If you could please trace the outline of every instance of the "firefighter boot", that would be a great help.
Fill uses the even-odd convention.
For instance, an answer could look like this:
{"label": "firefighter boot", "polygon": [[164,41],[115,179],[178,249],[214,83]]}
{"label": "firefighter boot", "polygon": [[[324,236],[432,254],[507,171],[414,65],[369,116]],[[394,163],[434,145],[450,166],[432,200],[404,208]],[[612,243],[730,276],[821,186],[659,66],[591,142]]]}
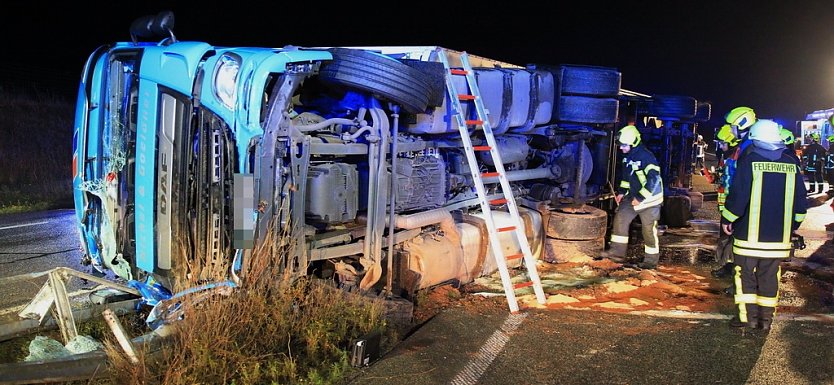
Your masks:
{"label": "firefighter boot", "polygon": [[624,243],[619,243],[611,242],[608,250],[603,251],[597,259],[597,260],[605,258],[610,260],[616,263],[625,263],[628,244]]}
{"label": "firefighter boot", "polygon": [[772,323],[772,319],[760,319],[759,322],[758,327],[764,331],[769,332],[771,328]]}
{"label": "firefighter boot", "polygon": [[711,275],[716,278],[723,278],[729,276],[733,273],[734,268],[733,270],[734,265],[732,262],[728,262],[724,264],[724,265],[717,269],[711,270]]}
{"label": "firefighter boot", "polygon": [[654,254],[646,254],[642,262],[637,265],[642,269],[655,269],[659,261],[660,256],[658,252]]}
{"label": "firefighter boot", "polygon": [[749,318],[748,316],[748,321],[746,322],[741,321],[739,317],[736,316],[731,319],[729,323],[730,327],[738,328],[747,327],[745,328],[755,329],[758,325],[758,320],[754,318]]}

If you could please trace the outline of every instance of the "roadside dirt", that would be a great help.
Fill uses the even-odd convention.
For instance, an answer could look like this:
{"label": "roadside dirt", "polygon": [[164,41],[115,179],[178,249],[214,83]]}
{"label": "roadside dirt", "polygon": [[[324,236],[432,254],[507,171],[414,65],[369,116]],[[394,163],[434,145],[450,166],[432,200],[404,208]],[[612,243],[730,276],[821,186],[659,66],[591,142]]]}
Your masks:
{"label": "roadside dirt", "polygon": [[[531,288],[516,291],[520,308],[573,309],[623,313],[646,312],[662,312],[666,314],[728,316],[733,312],[733,298],[722,291],[731,285],[730,278],[713,278],[709,272],[719,266],[713,259],[718,223],[717,209],[713,201],[704,203],[702,208],[694,214],[694,226],[668,229],[660,236],[661,252],[660,266],[655,270],[642,270],[635,266],[642,254],[642,243],[639,238],[639,231],[633,232],[635,239],[629,249],[630,263],[620,264],[605,260],[595,261],[592,257],[576,250],[560,250],[560,263],[538,262],[537,268],[547,299],[544,304],[539,304]],[[805,314],[834,311],[832,288],[834,284],[834,242],[828,241],[811,242],[805,250],[798,250],[794,258],[783,263],[781,313]],[[499,275],[496,273],[463,286],[443,285],[422,294],[415,305],[414,321],[419,325],[447,307],[462,307],[477,313],[497,309],[509,310]],[[520,271],[515,271],[514,279],[526,279]]]}

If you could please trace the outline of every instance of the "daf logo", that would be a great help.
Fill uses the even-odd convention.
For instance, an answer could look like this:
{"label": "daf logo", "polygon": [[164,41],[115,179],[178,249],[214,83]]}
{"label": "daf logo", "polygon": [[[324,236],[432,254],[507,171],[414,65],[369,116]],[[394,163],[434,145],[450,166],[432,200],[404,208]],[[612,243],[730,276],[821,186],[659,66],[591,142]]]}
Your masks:
{"label": "daf logo", "polygon": [[162,215],[167,215],[167,209],[168,201],[167,197],[168,189],[167,182],[168,176],[168,170],[167,157],[165,153],[161,153],[160,161],[159,196],[159,210]]}

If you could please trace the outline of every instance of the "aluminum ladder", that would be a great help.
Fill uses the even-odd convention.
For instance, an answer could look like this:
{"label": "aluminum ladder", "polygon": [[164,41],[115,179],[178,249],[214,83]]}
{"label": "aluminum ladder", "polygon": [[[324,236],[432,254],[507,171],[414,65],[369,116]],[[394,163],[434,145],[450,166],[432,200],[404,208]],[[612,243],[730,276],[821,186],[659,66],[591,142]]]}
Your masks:
{"label": "aluminum ladder", "polygon": [[[489,234],[489,242],[499,270],[510,311],[515,314],[519,309],[515,293],[516,289],[532,286],[539,304],[544,304],[546,299],[536,267],[536,262],[525,234],[514,197],[509,183],[476,80],[466,52],[460,54],[461,68],[452,68],[446,52],[441,48],[437,50],[440,61],[444,64],[446,87],[464,147],[469,167],[477,192],[478,201],[484,214]],[[527,272],[528,281],[513,284],[506,261],[522,258]],[[521,249],[522,253],[504,256],[498,234],[503,232],[513,232]],[[498,228],[493,217],[491,205],[506,204],[512,219],[512,225]],[[502,198],[488,200],[483,178],[497,178],[501,186]],[[488,151],[494,164],[495,172],[482,172],[475,154],[476,151],[484,152]],[[481,127],[488,145],[473,146],[468,127]],[[470,93],[461,93],[456,88],[454,80],[455,76],[465,76]],[[462,107],[462,102],[471,103],[477,113],[477,119],[468,119]]]}

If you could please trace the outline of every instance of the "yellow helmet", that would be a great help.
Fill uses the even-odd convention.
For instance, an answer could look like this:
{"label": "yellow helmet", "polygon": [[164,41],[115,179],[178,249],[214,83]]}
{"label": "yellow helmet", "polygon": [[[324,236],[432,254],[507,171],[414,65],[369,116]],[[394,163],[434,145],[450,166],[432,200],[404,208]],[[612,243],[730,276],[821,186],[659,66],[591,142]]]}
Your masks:
{"label": "yellow helmet", "polygon": [[820,134],[818,133],[812,133],[811,136],[812,140],[819,142],[820,140]]}
{"label": "yellow helmet", "polygon": [[748,107],[736,107],[726,114],[725,121],[732,126],[737,126],[737,129],[741,131],[748,129],[752,124],[756,122],[756,117],[755,113],[753,109]]}
{"label": "yellow helmet", "polygon": [[736,146],[740,142],[738,138],[734,135],[730,124],[724,124],[719,130],[716,134],[716,139],[726,143],[730,146]]}
{"label": "yellow helmet", "polygon": [[789,130],[782,127],[780,129],[780,135],[783,141],[786,145],[790,145],[794,143],[795,143],[795,137],[792,131]]}
{"label": "yellow helmet", "polygon": [[618,141],[622,144],[628,145],[633,147],[637,146],[640,142],[641,138],[639,130],[633,125],[628,125],[620,129]]}

